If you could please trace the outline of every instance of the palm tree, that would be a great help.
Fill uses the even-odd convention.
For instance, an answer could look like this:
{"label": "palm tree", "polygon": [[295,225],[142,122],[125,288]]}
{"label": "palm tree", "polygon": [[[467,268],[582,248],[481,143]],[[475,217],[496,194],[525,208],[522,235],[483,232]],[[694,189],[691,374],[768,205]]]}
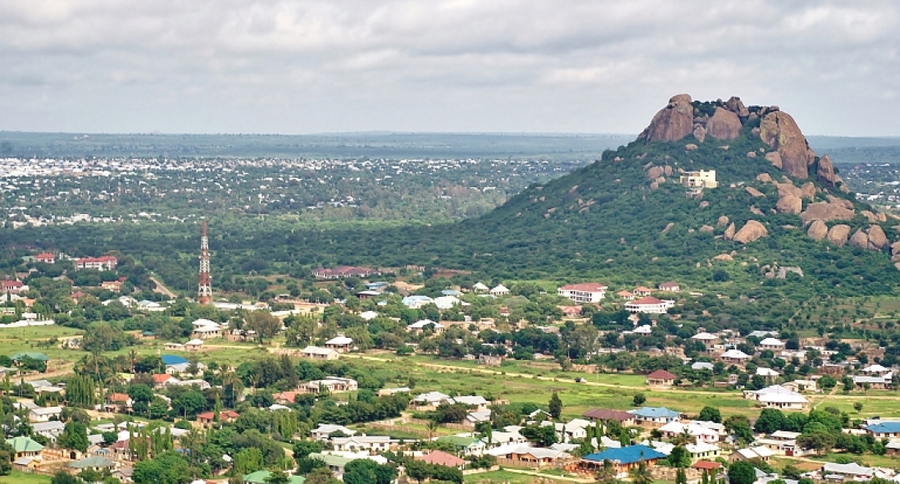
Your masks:
{"label": "palm tree", "polygon": [[429,435],[429,440],[432,439],[434,434],[439,426],[438,422],[435,420],[429,420],[425,427],[427,428]]}
{"label": "palm tree", "polygon": [[682,432],[672,438],[672,443],[677,446],[683,446],[692,443],[694,439],[690,434],[687,428],[684,428]]}
{"label": "palm tree", "polygon": [[138,354],[137,356],[136,350],[132,349],[131,349],[128,354],[129,362],[130,360],[131,373],[134,374],[135,372],[135,367],[137,359]]}
{"label": "palm tree", "polygon": [[629,473],[631,480],[634,484],[652,484],[654,480],[649,469],[646,464],[643,458],[638,461],[638,465],[630,470]]}
{"label": "palm tree", "polygon": [[189,432],[181,437],[180,442],[183,450],[189,454],[190,465],[193,466],[196,459],[197,450],[204,441],[204,435],[196,429],[191,429]]}

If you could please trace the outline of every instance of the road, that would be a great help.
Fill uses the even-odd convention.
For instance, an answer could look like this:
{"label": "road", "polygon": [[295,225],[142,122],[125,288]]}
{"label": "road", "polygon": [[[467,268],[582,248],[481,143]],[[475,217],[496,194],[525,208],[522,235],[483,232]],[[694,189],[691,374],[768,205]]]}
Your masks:
{"label": "road", "polygon": [[152,276],[149,278],[155,285],[154,291],[165,295],[174,299],[178,296],[162,284],[159,280]]}

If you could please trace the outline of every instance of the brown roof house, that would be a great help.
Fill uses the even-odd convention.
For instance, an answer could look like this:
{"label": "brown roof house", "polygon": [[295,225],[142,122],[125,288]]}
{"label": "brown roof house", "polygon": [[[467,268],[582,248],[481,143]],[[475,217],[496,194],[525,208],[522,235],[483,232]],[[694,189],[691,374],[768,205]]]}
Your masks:
{"label": "brown roof house", "polygon": [[646,376],[646,381],[649,386],[660,386],[665,387],[672,386],[677,378],[677,376],[665,370],[656,370]]}

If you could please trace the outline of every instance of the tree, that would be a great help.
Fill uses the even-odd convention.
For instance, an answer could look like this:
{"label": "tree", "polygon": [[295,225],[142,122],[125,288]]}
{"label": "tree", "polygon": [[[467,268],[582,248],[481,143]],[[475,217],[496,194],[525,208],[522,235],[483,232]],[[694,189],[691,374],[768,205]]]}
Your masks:
{"label": "tree", "polygon": [[89,445],[86,426],[82,423],[74,421],[66,422],[63,432],[57,437],[57,444],[65,448],[78,450],[82,452],[86,452]]}
{"label": "tree", "polygon": [[290,484],[290,478],[285,472],[278,468],[270,469],[269,475],[264,479],[265,484]]}
{"label": "tree", "polygon": [[671,453],[666,459],[670,467],[683,468],[690,466],[691,462],[691,455],[684,446],[678,445],[672,449]]}
{"label": "tree", "polygon": [[687,484],[687,479],[686,474],[684,468],[679,467],[676,473],[675,484]]}
{"label": "tree", "polygon": [[776,431],[785,429],[786,419],[784,415],[780,410],[772,408],[764,408],[761,412],[755,424],[755,430],[760,433],[770,434]]}
{"label": "tree", "polygon": [[646,402],[646,398],[643,393],[639,393],[634,395],[633,400],[633,406],[641,406]]}
{"label": "tree", "polygon": [[50,484],[82,484],[83,482],[78,478],[63,471],[59,471],[50,479]]}
{"label": "tree", "polygon": [[244,328],[254,331],[257,336],[259,344],[263,344],[265,339],[269,339],[276,335],[282,328],[282,324],[280,320],[267,311],[258,310],[250,312],[245,316],[246,323]]}
{"label": "tree", "polygon": [[563,406],[561,399],[559,397],[557,392],[554,392],[551,397],[549,404],[549,412],[551,416],[554,420],[558,420],[560,418]]}
{"label": "tree", "polygon": [[14,456],[14,452],[10,452],[9,450],[3,449],[0,452],[0,476],[7,475],[12,471],[12,461]]}
{"label": "tree", "polygon": [[293,456],[295,460],[297,460],[308,457],[311,453],[317,453],[323,451],[321,443],[317,441],[298,440],[293,442]]}
{"label": "tree", "polygon": [[746,445],[754,440],[754,438],[748,417],[735,415],[728,418],[724,423],[726,428],[734,437],[740,445]]}
{"label": "tree", "polygon": [[305,484],[341,484],[341,481],[335,479],[332,472],[326,467],[320,467],[313,470],[306,475]]}
{"label": "tree", "polygon": [[609,459],[605,459],[602,463],[595,476],[596,481],[601,484],[619,484],[619,481],[616,476],[617,474],[615,466]]}
{"label": "tree", "polygon": [[855,402],[853,405],[854,410],[858,413],[863,409],[863,405],[862,402]]}
{"label": "tree", "polygon": [[721,414],[719,409],[709,406],[705,406],[699,413],[698,420],[703,421],[707,421],[717,423],[721,423],[722,421]]}
{"label": "tree", "polygon": [[347,463],[343,476],[343,480],[345,484],[390,484],[396,476],[396,471],[391,465],[381,465],[369,459],[357,459]]}
{"label": "tree", "polygon": [[756,470],[750,462],[739,460],[730,465],[727,473],[729,484],[753,484],[756,480]]}
{"label": "tree", "polygon": [[629,475],[633,484],[653,484],[653,477],[643,458],[639,460],[639,461],[637,466],[632,468],[629,472]]}

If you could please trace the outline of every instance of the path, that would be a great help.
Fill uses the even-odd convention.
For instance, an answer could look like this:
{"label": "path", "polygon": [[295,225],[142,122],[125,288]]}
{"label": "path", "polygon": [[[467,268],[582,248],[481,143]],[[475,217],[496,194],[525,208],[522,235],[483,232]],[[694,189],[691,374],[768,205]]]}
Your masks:
{"label": "path", "polygon": [[155,284],[154,292],[157,292],[166,295],[166,296],[174,299],[178,296],[170,290],[165,286],[157,279],[153,276],[148,278]]}
{"label": "path", "polygon": [[594,479],[582,478],[562,476],[558,476],[546,474],[531,470],[508,468],[504,467],[502,471],[519,474],[528,475],[559,481],[564,481],[580,483],[593,483],[597,481]]}

